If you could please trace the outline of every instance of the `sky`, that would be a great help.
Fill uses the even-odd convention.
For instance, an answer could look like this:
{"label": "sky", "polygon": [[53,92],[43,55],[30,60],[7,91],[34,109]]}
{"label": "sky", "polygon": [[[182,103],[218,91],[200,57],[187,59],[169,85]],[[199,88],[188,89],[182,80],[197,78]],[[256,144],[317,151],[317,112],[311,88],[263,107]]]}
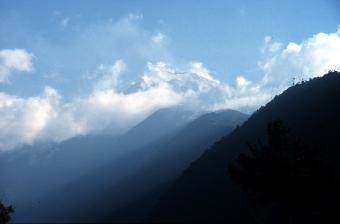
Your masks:
{"label": "sky", "polygon": [[251,113],[296,82],[324,75],[328,70],[340,70],[340,2],[336,0],[293,1],[245,0],[234,1],[178,0],[168,1],[158,0],[132,1],[76,0],[72,1],[26,0],[0,1],[0,153],[17,149],[26,144],[49,141],[60,142],[79,135],[98,134],[120,135],[157,110],[163,108],[177,108],[196,111],[212,111],[222,109],[232,109],[247,113]]}

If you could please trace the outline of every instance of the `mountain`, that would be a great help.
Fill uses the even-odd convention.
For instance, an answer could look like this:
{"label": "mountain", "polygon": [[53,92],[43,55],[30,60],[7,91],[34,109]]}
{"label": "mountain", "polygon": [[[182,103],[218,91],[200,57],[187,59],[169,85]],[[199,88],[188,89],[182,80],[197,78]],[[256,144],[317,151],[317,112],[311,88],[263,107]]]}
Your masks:
{"label": "mountain", "polygon": [[[236,129],[230,134],[224,137],[203,153],[200,158],[193,162],[164,194],[160,198],[157,203],[144,221],[148,223],[152,222],[161,223],[165,222],[180,223],[213,223],[217,222],[238,223],[249,223],[253,221],[252,212],[256,212],[250,205],[249,201],[240,188],[230,178],[228,172],[228,163],[234,163],[240,153],[250,154],[245,141],[253,143],[261,142],[266,143],[266,128],[268,123],[279,117],[283,119],[285,125],[292,128],[291,136],[300,137],[310,144],[314,139],[325,145],[325,159],[334,165],[337,175],[340,171],[340,166],[338,162],[340,158],[340,143],[337,139],[340,135],[340,106],[339,102],[340,94],[340,72],[331,71],[320,78],[315,78],[307,82],[303,82],[291,87],[255,112],[242,126]],[[323,217],[324,223],[327,217]]]}
{"label": "mountain", "polygon": [[57,144],[45,144],[28,146],[15,152],[1,156],[1,189],[8,189],[14,195],[12,199],[19,205],[13,216],[13,222],[65,222],[76,214],[88,208],[91,204],[101,193],[124,177],[136,170],[153,155],[155,151],[175,135],[188,123],[201,114],[187,111],[173,109],[161,109],[152,114],[122,136],[114,138],[110,136],[93,136],[79,137]]}
{"label": "mountain", "polygon": [[[35,211],[31,211],[35,208],[32,204],[42,207],[45,205],[39,203],[42,197],[65,186],[70,182],[90,172],[99,168],[104,164],[109,161],[112,154],[112,148],[117,138],[110,136],[88,136],[86,137],[77,137],[61,143],[39,143],[32,146],[26,146],[13,152],[10,152],[0,157],[1,180],[0,187],[5,193],[5,199],[17,204],[17,208],[12,217],[13,222],[35,222],[35,218],[39,219],[39,208]],[[32,219],[27,218],[32,216]]]}
{"label": "mountain", "polygon": [[195,120],[191,122],[178,133],[162,147],[138,170],[113,186],[100,197],[96,204],[83,214],[71,221],[78,222],[107,222],[114,223],[131,222],[135,223],[141,221],[152,207],[160,196],[191,162],[198,158],[204,150],[225,135],[232,131],[237,125],[241,125],[249,116],[240,112],[231,110],[223,110],[202,115]]}
{"label": "mountain", "polygon": [[[121,137],[118,140],[117,145],[123,145],[124,150],[122,150],[122,153],[126,153],[129,151],[134,151],[137,147],[141,151],[145,152],[145,150],[148,150],[150,144],[154,145],[160,143],[160,145],[164,144],[163,142],[170,139],[179,131],[186,125],[197,117],[204,112],[194,112],[177,109],[165,108],[166,109],[161,109],[155,112],[134,127]],[[145,148],[142,150],[139,148]]]}
{"label": "mountain", "polygon": [[[7,193],[12,192],[11,200],[19,205],[19,212],[21,206],[52,190],[57,189],[75,178],[85,174],[96,168],[100,167],[100,164],[107,162],[111,154],[111,148],[117,137],[109,136],[89,136],[85,137],[79,136],[60,143],[39,143],[29,146],[25,146],[12,152],[5,153],[0,156],[0,162],[1,178],[0,189],[5,189]],[[100,145],[95,151],[93,149]]]}

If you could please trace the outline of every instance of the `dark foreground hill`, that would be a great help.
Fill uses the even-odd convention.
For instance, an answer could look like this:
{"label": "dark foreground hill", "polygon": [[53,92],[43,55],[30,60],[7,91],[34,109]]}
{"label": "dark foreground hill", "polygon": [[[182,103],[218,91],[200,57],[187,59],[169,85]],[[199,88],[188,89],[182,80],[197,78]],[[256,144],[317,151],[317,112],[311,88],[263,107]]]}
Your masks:
{"label": "dark foreground hill", "polygon": [[340,164],[338,162],[340,158],[340,144],[339,140],[340,134],[340,72],[333,71],[320,78],[315,78],[307,82],[300,83],[288,89],[257,111],[240,127],[205,151],[202,156],[189,166],[166,193],[162,196],[144,221],[161,223],[166,222],[184,223],[193,222],[213,223],[217,222],[234,223],[250,223],[254,220],[253,209],[241,188],[231,181],[228,172],[228,163],[234,162],[240,152],[250,154],[245,141],[256,143],[260,140],[266,143],[266,128],[268,123],[279,117],[284,120],[285,125],[292,128],[291,136],[301,136],[308,144],[315,140],[325,145],[325,160],[333,164],[337,174],[335,178],[339,179]]}

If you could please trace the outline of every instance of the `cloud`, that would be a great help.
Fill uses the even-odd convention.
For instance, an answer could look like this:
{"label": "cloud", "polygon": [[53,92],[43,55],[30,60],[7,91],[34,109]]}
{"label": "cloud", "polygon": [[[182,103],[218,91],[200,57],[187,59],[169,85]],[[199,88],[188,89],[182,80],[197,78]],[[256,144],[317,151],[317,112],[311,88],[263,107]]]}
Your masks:
{"label": "cloud", "polygon": [[209,75],[209,71],[205,68],[203,67],[203,63],[199,63],[195,62],[197,63],[191,63],[191,67],[190,72],[197,75],[207,79],[213,82],[217,82],[215,83],[220,84],[220,81],[215,79],[211,76]]}
{"label": "cloud", "polygon": [[280,50],[283,44],[279,42],[272,42],[273,38],[269,36],[267,36],[264,38],[263,45],[260,50],[261,50],[261,53],[264,54],[269,52],[273,53],[278,51],[279,50]]}
{"label": "cloud", "polygon": [[299,81],[315,77],[322,76],[330,70],[340,69],[340,28],[338,32],[329,34],[321,33],[315,35],[299,44],[291,42],[283,50],[275,52],[275,54],[267,53],[267,59],[258,63],[260,69],[266,73],[265,78],[270,86],[278,86],[278,92],[281,92],[292,84],[294,78]]}
{"label": "cloud", "polygon": [[[240,75],[236,78],[234,83],[228,84],[222,83],[213,77],[209,70],[200,62],[190,62],[180,68],[160,60],[156,63],[148,62],[142,75],[131,90],[124,92],[120,91],[120,84],[130,69],[129,64],[122,58],[118,59],[113,63],[98,63],[92,74],[88,74],[94,82],[90,92],[68,98],[62,95],[54,88],[46,86],[40,95],[32,97],[19,97],[0,92],[0,116],[4,119],[0,120],[0,152],[17,148],[24,144],[33,144],[38,141],[50,141],[59,142],[80,135],[104,133],[114,135],[124,133],[158,109],[172,107],[198,111],[210,111],[227,108],[250,112],[269,101],[273,96],[279,94],[291,85],[294,77],[298,80],[323,75],[325,69],[330,70],[340,66],[340,32],[328,34],[320,33],[300,43],[290,43],[285,47],[281,44],[273,45],[269,36],[265,38],[263,55],[265,60],[258,62],[258,67],[264,74],[260,80],[250,80],[244,75]],[[108,32],[112,35],[113,39],[142,37],[143,41],[137,43],[134,47],[140,50],[139,46],[165,46],[166,35],[162,33],[151,34],[140,31],[135,23],[143,17],[130,15],[126,18],[110,25],[106,24],[100,30]],[[2,60],[1,66],[11,72],[15,70],[28,72],[34,70],[31,61],[33,54],[29,54],[24,50],[19,50],[24,57],[9,57],[8,55],[18,55],[18,49],[1,51]],[[131,28],[125,32],[124,27]],[[92,29],[88,34],[94,34]]]}
{"label": "cloud", "polygon": [[[85,96],[79,96],[72,101],[64,104],[61,95],[54,89],[50,87],[46,87],[40,96],[25,98],[13,96],[0,92],[0,114],[2,118],[0,122],[0,151],[10,150],[19,147],[24,144],[33,144],[37,141],[52,141],[59,142],[78,135],[83,135],[99,132],[107,128],[110,134],[121,134],[125,132],[157,109],[174,106],[180,101],[181,94],[174,92],[171,87],[165,82],[160,82],[153,86],[149,86],[137,92],[125,95],[115,90],[118,81],[119,75],[126,70],[126,66],[123,61],[119,60],[112,65],[100,65],[97,71],[103,77],[95,84],[92,92]],[[147,80],[147,72],[143,78]]]}
{"label": "cloud", "polygon": [[70,102],[65,103],[58,91],[50,87],[46,87],[40,96],[26,98],[21,98],[0,93],[0,116],[4,118],[0,124],[1,131],[0,146],[0,151],[10,150],[19,147],[24,144],[33,144],[38,141],[52,141],[59,142],[78,135],[84,135],[96,133],[122,134],[144,119],[152,113],[161,108],[174,107],[199,111],[204,110],[215,110],[227,107],[234,108],[249,106],[254,99],[258,104],[259,98],[255,99],[260,92],[251,90],[253,99],[247,96],[248,92],[243,89],[247,87],[251,87],[251,83],[243,78],[238,78],[239,85],[235,87],[222,84],[211,76],[208,69],[204,67],[202,63],[194,62],[189,64],[187,71],[179,70],[168,64],[161,62],[155,64],[149,63],[140,79],[140,87],[129,93],[123,93],[117,90],[117,84],[121,75],[128,69],[123,60],[117,60],[113,65],[100,65],[96,71],[101,78],[93,85],[93,91],[89,94],[76,97]]}
{"label": "cloud", "polygon": [[109,64],[117,60],[123,60],[129,64],[129,73],[134,75],[140,74],[141,70],[148,61],[155,63],[158,61],[171,61],[171,54],[169,46],[171,43],[171,38],[164,33],[159,31],[152,32],[144,29],[141,25],[143,18],[143,14],[130,14],[118,20],[110,19],[106,21],[99,21],[83,25],[78,25],[76,30],[73,31],[71,38],[66,38],[62,39],[63,45],[56,43],[50,41],[55,39],[53,38],[46,40],[42,37],[40,38],[41,42],[35,48],[40,50],[36,54],[39,59],[44,61],[44,65],[52,68],[47,68],[56,72],[75,79],[79,79],[79,74],[90,73],[100,64]]}
{"label": "cloud", "polygon": [[245,87],[248,86],[251,82],[246,80],[244,77],[240,76],[236,78],[236,80],[237,86],[243,88],[241,87]]}
{"label": "cloud", "polygon": [[15,50],[7,49],[2,49],[4,50],[0,50],[0,83],[8,81],[8,79],[12,74],[12,73],[16,71],[21,72],[31,72],[35,69],[33,69],[32,60],[35,56],[31,53],[26,52],[26,50],[22,49],[13,49]]}
{"label": "cloud", "polygon": [[171,40],[168,36],[161,32],[158,32],[158,33],[151,35],[147,37],[146,42],[142,43],[137,46],[137,51],[142,57],[147,59],[149,60],[153,60],[156,58],[161,58],[167,60],[169,60],[171,57],[169,52],[168,47],[171,42]]}
{"label": "cloud", "polygon": [[158,35],[154,35],[152,38],[152,41],[157,44],[161,43],[163,40],[165,35],[159,32],[159,33],[156,34]]}
{"label": "cloud", "polygon": [[2,118],[0,122],[1,135],[0,148],[2,150],[6,150],[14,148],[23,143],[32,144],[39,134],[51,120],[57,116],[55,109],[60,97],[55,90],[49,87],[46,87],[43,93],[40,97],[32,97],[25,99],[5,94],[0,92],[0,113]]}
{"label": "cloud", "polygon": [[100,81],[95,85],[95,89],[100,90],[106,90],[117,87],[119,75],[123,72],[126,71],[127,67],[126,66],[122,60],[118,60],[115,64],[110,66],[106,66],[102,64],[99,66],[96,72],[104,74],[104,75]]}
{"label": "cloud", "polygon": [[63,30],[67,28],[68,27],[69,19],[70,18],[66,17],[60,22],[60,25]]}

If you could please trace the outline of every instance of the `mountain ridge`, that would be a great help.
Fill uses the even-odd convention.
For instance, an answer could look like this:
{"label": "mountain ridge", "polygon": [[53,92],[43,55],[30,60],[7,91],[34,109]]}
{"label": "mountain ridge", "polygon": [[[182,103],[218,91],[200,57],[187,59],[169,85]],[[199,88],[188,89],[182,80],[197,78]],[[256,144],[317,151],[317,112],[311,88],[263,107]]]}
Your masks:
{"label": "mountain ridge", "polygon": [[266,125],[277,117],[281,117],[284,121],[286,126],[292,127],[292,136],[300,136],[308,142],[317,138],[321,143],[326,144],[326,158],[334,165],[338,174],[340,167],[336,162],[340,157],[339,149],[340,145],[336,140],[339,135],[340,117],[340,106],[337,102],[340,96],[340,72],[332,71],[321,78],[317,78],[291,87],[259,109],[239,128],[235,129],[230,135],[224,137],[203,153],[201,157],[193,162],[159,200],[144,222],[220,222],[243,223],[250,222],[252,209],[246,197],[238,186],[230,180],[227,167],[227,163],[234,162],[239,153],[250,154],[245,141],[255,143],[259,140],[266,143]]}
{"label": "mountain ridge", "polygon": [[[207,113],[192,121],[173,138],[162,147],[136,172],[119,183],[113,186],[110,190],[103,194],[102,199],[99,200],[96,205],[83,215],[71,221],[80,222],[108,222],[112,223],[131,222],[137,222],[141,221],[143,217],[154,202],[159,196],[181,173],[193,160],[199,157],[204,150],[220,138],[234,129],[238,125],[243,123],[249,116],[236,111],[231,110],[222,115],[215,113]],[[105,215],[99,205],[110,208]],[[125,201],[125,205],[118,207],[116,201]],[[128,213],[129,215],[122,216],[122,212],[124,214]]]}
{"label": "mountain ridge", "polygon": [[[20,205],[13,215],[13,222],[36,222],[38,219],[41,222],[65,222],[68,220],[62,215],[53,215],[48,213],[46,209],[51,207],[50,211],[54,210],[62,212],[64,209],[58,209],[57,203],[61,204],[70,199],[62,199],[63,195],[68,198],[79,197],[86,191],[95,192],[96,189],[104,189],[136,169],[153,154],[153,150],[163,144],[180,130],[185,124],[191,120],[194,113],[188,111],[168,109],[163,109],[152,114],[146,119],[127,132],[126,135],[115,139],[109,136],[97,136],[77,137],[55,145],[53,144],[39,151],[39,158],[46,156],[50,153],[51,147],[59,147],[51,156],[47,164],[43,164],[38,159],[36,164],[30,165],[26,160],[37,151],[34,146],[30,146],[24,151],[19,150],[2,157],[1,171],[7,175],[2,177],[3,184],[9,185],[6,189],[10,189],[16,196],[16,203]],[[146,126],[151,126],[155,129],[153,133],[144,130]],[[73,195],[71,190],[79,187],[79,192]],[[13,155],[16,155],[15,160],[5,161]],[[49,195],[56,195],[57,200],[53,201]],[[172,119],[178,121],[169,124]],[[89,179],[93,179],[91,183],[87,184]],[[86,186],[93,186],[93,190]],[[97,174],[101,172],[103,177]],[[26,198],[24,192],[28,192]],[[70,205],[75,203],[70,201]]]}

